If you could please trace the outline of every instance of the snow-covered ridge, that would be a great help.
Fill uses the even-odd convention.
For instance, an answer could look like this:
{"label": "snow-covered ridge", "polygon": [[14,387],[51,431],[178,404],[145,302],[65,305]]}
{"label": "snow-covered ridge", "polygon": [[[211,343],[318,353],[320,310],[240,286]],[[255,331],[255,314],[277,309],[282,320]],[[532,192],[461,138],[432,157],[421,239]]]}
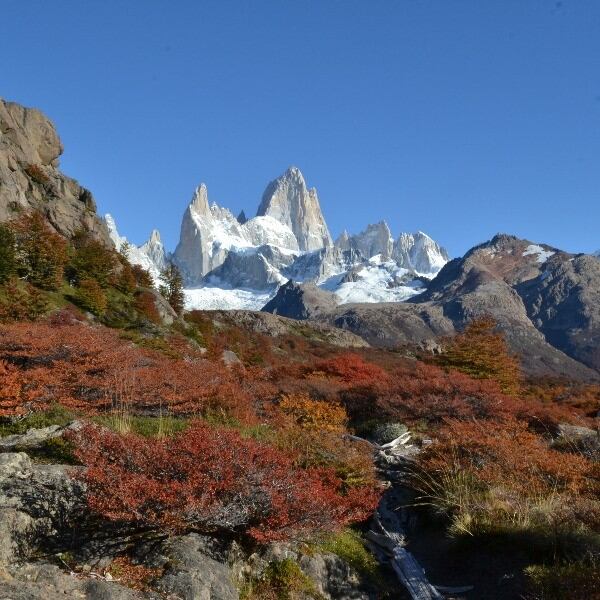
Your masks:
{"label": "snow-covered ridge", "polygon": [[115,221],[111,214],[105,214],[104,219],[107,226],[110,238],[119,252],[127,248],[127,257],[132,264],[139,265],[148,271],[156,284],[159,282],[160,274],[167,264],[167,255],[158,230],[153,230],[148,240],[142,246],[138,247],[128,242],[127,238],[120,236]]}
{"label": "snow-covered ridge", "polygon": [[[395,240],[386,221],[370,225],[362,232],[354,235],[344,232],[334,243],[322,213],[316,190],[308,187],[302,174],[296,167],[292,167],[268,185],[254,218],[247,219],[243,211],[237,219],[231,211],[209,200],[206,184],[197,187],[183,216],[179,243],[170,258],[179,268],[186,283],[187,308],[261,308],[276,292],[279,286],[289,280],[314,283],[335,293],[340,303],[355,302],[390,302],[403,301],[423,290],[423,282],[435,276],[449,259],[445,250],[425,233],[401,233]],[[157,232],[153,232],[148,242],[140,247],[131,246],[129,252],[130,260],[147,268],[156,279],[166,263],[167,255]],[[106,218],[115,245],[119,248],[127,240],[119,236],[114,220],[108,214]]]}

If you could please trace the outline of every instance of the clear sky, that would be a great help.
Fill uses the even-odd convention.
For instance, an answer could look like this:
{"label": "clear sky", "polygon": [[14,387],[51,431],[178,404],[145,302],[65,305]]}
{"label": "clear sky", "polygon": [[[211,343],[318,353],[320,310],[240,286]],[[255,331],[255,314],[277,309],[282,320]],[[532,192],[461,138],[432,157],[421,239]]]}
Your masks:
{"label": "clear sky", "polygon": [[325,215],[334,236],[344,228],[356,233],[370,222],[386,219],[393,232],[424,230],[446,246],[454,256],[502,231],[578,252],[600,249],[600,2],[596,0],[252,0],[37,0],[2,0],[0,97],[43,109],[55,121],[65,146],[62,169],[93,191],[101,212],[113,212],[121,232],[141,244],[154,226],[159,228],[170,250],[176,245],[182,214],[197,184],[207,182],[210,200],[254,215],[265,185],[293,163],[301,168],[311,186],[317,187]]}

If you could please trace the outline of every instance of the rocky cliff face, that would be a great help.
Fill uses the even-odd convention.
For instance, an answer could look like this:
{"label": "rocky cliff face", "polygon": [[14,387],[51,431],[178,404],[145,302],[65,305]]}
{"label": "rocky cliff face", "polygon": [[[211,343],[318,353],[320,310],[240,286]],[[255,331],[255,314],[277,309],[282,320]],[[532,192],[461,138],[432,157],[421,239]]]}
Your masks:
{"label": "rocky cliff face", "polygon": [[[209,205],[207,187],[203,184],[197,188],[192,200],[185,213],[182,222],[180,240],[174,254],[174,260],[181,270],[188,285],[193,286],[200,284],[205,276],[210,273],[213,280],[217,274],[212,272],[222,267],[230,253],[246,253],[252,250],[256,255],[258,247],[265,246],[277,247],[292,252],[298,252],[298,243],[291,229],[285,224],[270,216],[261,216],[248,220],[236,218],[228,209],[220,207],[216,204]],[[226,275],[226,268],[219,270],[220,276]],[[228,281],[224,281],[230,285],[235,285]],[[262,287],[268,284],[265,280]]]}
{"label": "rocky cliff face", "polygon": [[299,169],[295,167],[291,167],[280,177],[268,184],[257,212],[257,216],[270,216],[289,227],[297,239],[300,251],[313,251],[332,244],[332,240],[320,207],[316,189],[308,189],[303,176]]}
{"label": "rocky cliff face", "polygon": [[393,238],[388,224],[383,220],[378,223],[368,225],[366,229],[359,234],[351,236],[345,231],[336,242],[336,245],[342,249],[351,249],[360,253],[363,257],[368,258],[379,255],[384,259],[390,258],[393,250]]}
{"label": "rocky cliff face", "polygon": [[109,246],[111,243],[106,226],[96,213],[96,206],[91,193],[74,180],[62,174],[59,169],[59,157],[62,153],[63,147],[51,121],[39,111],[0,99],[0,221],[12,220],[24,211],[34,210],[42,213],[57,232],[69,238],[78,230],[84,229]]}

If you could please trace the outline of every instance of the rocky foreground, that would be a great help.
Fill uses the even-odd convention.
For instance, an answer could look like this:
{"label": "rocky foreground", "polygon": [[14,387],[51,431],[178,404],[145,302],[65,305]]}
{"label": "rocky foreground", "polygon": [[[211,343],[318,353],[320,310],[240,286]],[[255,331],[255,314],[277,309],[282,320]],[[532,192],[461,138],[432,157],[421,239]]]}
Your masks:
{"label": "rocky foreground", "polygon": [[[249,582],[260,579],[273,564],[285,564],[286,559],[300,567],[306,591],[298,596],[309,598],[350,598],[360,600],[374,599],[381,597],[360,575],[341,558],[331,553],[308,551],[294,544],[272,544],[253,554],[233,541],[192,533],[181,536],[155,536],[121,529],[93,518],[86,508],[83,485],[71,477],[80,468],[69,465],[36,462],[25,452],[9,451],[21,447],[32,453],[52,439],[59,439],[66,430],[53,426],[9,439],[1,437],[0,456],[0,594],[3,600],[58,600],[66,597],[99,600],[167,599],[172,600],[236,600]],[[123,563],[117,557],[126,550],[132,562]]]}

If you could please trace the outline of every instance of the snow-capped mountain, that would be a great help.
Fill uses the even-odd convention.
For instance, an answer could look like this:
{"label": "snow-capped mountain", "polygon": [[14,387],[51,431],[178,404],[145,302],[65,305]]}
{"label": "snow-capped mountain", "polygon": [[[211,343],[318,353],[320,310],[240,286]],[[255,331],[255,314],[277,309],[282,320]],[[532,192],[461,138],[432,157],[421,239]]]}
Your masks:
{"label": "snow-capped mountain", "polygon": [[[449,259],[445,250],[424,233],[401,233],[395,241],[387,222],[383,221],[368,226],[360,233],[352,235],[346,232],[333,242],[320,206],[316,189],[308,188],[301,172],[294,166],[267,186],[255,217],[248,219],[242,210],[237,218],[229,210],[209,201],[207,187],[203,183],[197,188],[183,216],[179,243],[170,259],[180,268],[186,284],[187,307],[192,308],[237,308],[260,309],[276,292],[279,287],[289,280],[314,283],[323,289],[332,292],[340,303],[359,302],[396,302],[405,300],[424,290],[424,282],[435,275]],[[130,246],[129,255],[131,261],[148,268],[156,278],[168,259],[157,232],[153,232],[150,240],[140,247]],[[106,221],[116,246],[120,248],[126,239],[119,236],[113,219],[108,214]]]}
{"label": "snow-capped mountain", "polygon": [[103,219],[108,229],[110,238],[114,244],[117,251],[126,251],[129,261],[133,264],[139,265],[146,269],[151,275],[156,284],[159,282],[160,274],[167,264],[167,254],[161,240],[160,233],[156,229],[152,231],[149,239],[142,246],[138,247],[128,242],[126,238],[119,235],[115,221],[111,214],[106,214]]}

